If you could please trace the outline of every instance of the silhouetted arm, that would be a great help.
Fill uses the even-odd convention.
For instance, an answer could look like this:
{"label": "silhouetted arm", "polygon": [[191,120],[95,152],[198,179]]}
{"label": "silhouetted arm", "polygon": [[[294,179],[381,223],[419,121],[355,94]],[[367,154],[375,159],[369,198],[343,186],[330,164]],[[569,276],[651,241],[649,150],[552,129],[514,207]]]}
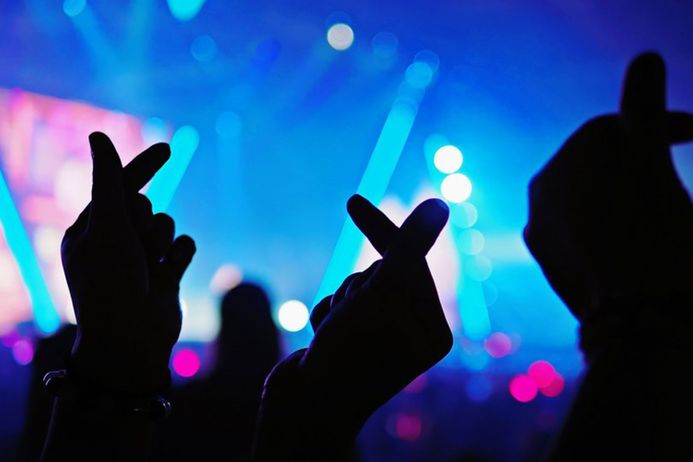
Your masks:
{"label": "silhouetted arm", "polygon": [[558,442],[551,460],[690,460],[693,447],[693,400],[686,384],[693,375],[693,340],[690,334],[693,324],[693,206],[674,169],[669,145],[693,139],[693,115],[666,110],[664,63],[658,55],[650,53],[633,60],[625,77],[620,113],[593,118],[573,134],[530,184],[530,216],[524,239],[549,281],[580,322],[581,345],[588,363],[585,378]]}
{"label": "silhouetted arm", "polygon": [[174,222],[169,216],[162,214],[153,215],[150,202],[138,192],[169,158],[169,147],[161,143],[144,151],[123,170],[118,154],[108,137],[100,132],[89,136],[93,160],[92,201],[65,234],[62,245],[62,260],[77,319],[77,337],[70,354],[67,376],[59,390],[43,457],[44,461],[81,460],[141,460],[145,458],[152,427],[149,406],[169,384],[168,360],[181,328],[181,317],[178,299],[179,282],[195,251],[193,240],[183,235],[174,240]]}
{"label": "silhouetted arm", "polygon": [[323,299],[314,309],[310,318],[316,335],[307,349],[298,351],[277,366],[267,379],[262,402],[255,454],[256,461],[290,460],[295,461],[345,460],[349,455],[355,439],[364,423],[374,411],[447,354],[452,346],[452,338],[425,257],[447,221],[448,209],[440,200],[428,200],[418,206],[399,229],[382,213],[362,197],[353,196],[347,209],[357,225],[383,257],[363,272],[349,276],[334,295]]}

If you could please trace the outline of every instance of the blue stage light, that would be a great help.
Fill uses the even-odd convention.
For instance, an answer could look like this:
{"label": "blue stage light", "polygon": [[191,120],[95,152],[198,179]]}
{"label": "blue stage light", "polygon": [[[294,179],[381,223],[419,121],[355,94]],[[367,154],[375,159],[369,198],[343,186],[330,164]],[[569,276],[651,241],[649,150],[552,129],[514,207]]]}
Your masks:
{"label": "blue stage light", "polygon": [[406,82],[414,88],[425,88],[431,83],[434,72],[430,65],[424,62],[416,61],[409,65],[406,71]]}
{"label": "blue stage light", "polygon": [[42,333],[49,334],[55,331],[59,325],[59,318],[39,266],[37,258],[13,200],[7,184],[1,171],[0,173],[0,220],[8,246],[15,258],[30,298],[36,325]]}
{"label": "blue stage light", "polygon": [[169,205],[199,144],[199,135],[196,129],[190,126],[184,126],[175,131],[170,143],[171,149],[171,158],[153,179],[146,193],[151,202],[155,212],[165,212]]}
{"label": "blue stage light", "polygon": [[178,21],[188,21],[194,18],[199,12],[205,3],[206,0],[168,0],[167,3],[172,14]]}
{"label": "blue stage light", "polygon": [[63,3],[63,11],[67,16],[74,17],[80,14],[85,8],[87,3],[86,0],[65,0]]}
{"label": "blue stage light", "polygon": [[241,133],[242,122],[239,116],[234,112],[228,111],[220,114],[216,119],[215,126],[216,131],[219,136],[225,138],[235,138]]}
{"label": "blue stage light", "polygon": [[217,53],[217,45],[215,40],[210,35],[202,35],[193,40],[190,49],[191,53],[196,60],[200,62],[208,62],[214,59]]}

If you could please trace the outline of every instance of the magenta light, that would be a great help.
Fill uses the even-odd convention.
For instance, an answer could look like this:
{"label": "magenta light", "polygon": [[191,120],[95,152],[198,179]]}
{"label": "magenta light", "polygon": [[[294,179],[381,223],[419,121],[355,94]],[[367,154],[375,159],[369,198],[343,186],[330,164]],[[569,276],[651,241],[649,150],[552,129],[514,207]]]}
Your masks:
{"label": "magenta light", "polygon": [[497,332],[490,335],[484,342],[484,347],[490,356],[494,358],[500,358],[506,356],[511,353],[512,347],[512,342],[509,336],[501,332]]}
{"label": "magenta light", "polygon": [[533,379],[525,375],[517,375],[510,381],[509,390],[512,396],[518,401],[524,403],[532,401],[537,396],[538,388]]}
{"label": "magenta light", "polygon": [[396,419],[395,424],[395,432],[400,439],[408,441],[415,441],[421,436],[422,430],[422,423],[419,416],[415,415],[400,414]]}
{"label": "magenta light", "polygon": [[553,366],[548,361],[540,360],[531,364],[528,369],[528,374],[534,381],[539,388],[547,387],[553,382],[556,372]]}
{"label": "magenta light", "polygon": [[183,377],[192,377],[199,371],[200,365],[200,360],[198,355],[193,350],[187,349],[181,349],[174,354],[173,361],[173,368],[176,374]]}
{"label": "magenta light", "polygon": [[25,339],[21,339],[16,341],[12,347],[12,354],[16,362],[21,365],[26,365],[30,363],[33,359],[34,353],[34,349],[32,344],[29,340]]}
{"label": "magenta light", "polygon": [[563,378],[560,374],[556,373],[555,372],[552,382],[548,385],[544,387],[540,388],[542,394],[548,397],[555,397],[559,395],[563,390],[565,386],[565,382]]}

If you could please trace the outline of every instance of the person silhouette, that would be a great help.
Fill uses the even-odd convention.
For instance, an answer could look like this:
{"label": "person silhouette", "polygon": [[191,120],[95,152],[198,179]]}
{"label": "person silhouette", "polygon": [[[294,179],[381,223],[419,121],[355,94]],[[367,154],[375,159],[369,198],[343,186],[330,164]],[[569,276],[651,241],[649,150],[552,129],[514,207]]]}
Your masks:
{"label": "person silhouette", "polygon": [[251,448],[263,383],[267,375],[280,357],[279,335],[271,315],[270,301],[264,289],[256,284],[244,282],[226,292],[222,300],[220,312],[221,326],[216,343],[216,359],[213,368],[207,377],[191,381],[179,389],[173,389],[170,394],[171,400],[175,405],[172,415],[158,426],[152,460],[182,461],[195,460],[203,461],[210,460],[248,461],[251,457]]}
{"label": "person silhouette", "polygon": [[689,333],[693,323],[693,205],[674,168],[669,145],[693,140],[693,115],[666,109],[665,65],[660,55],[645,52],[630,63],[624,81],[619,113],[596,117],[579,128],[531,181],[529,189],[529,219],[524,234],[528,248],[541,267],[550,284],[580,322],[580,345],[589,364],[585,378],[552,456],[552,460],[690,460],[692,453],[693,399],[686,385],[691,373],[690,361],[693,348]]}

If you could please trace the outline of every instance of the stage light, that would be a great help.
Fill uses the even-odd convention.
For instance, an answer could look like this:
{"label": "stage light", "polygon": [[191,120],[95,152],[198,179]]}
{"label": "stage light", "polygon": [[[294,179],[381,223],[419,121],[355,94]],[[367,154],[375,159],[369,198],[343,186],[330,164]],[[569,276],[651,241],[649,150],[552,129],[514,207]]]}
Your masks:
{"label": "stage light", "polygon": [[565,384],[563,377],[559,374],[555,373],[552,380],[550,384],[545,387],[540,388],[541,393],[548,397],[555,397],[559,395],[563,391]]}
{"label": "stage light", "polygon": [[278,320],[281,327],[290,332],[297,332],[303,329],[307,324],[309,320],[309,312],[305,304],[297,300],[289,300],[281,305],[278,311]]}
{"label": "stage light", "polygon": [[549,386],[552,382],[556,374],[556,371],[550,363],[546,361],[541,360],[533,363],[529,366],[528,371],[528,375],[532,378],[539,388],[543,388]]}
{"label": "stage light", "polygon": [[172,363],[174,371],[180,376],[188,378],[194,376],[199,371],[200,365],[200,360],[197,354],[193,350],[184,348],[177,351],[174,355]]}
{"label": "stage light", "polygon": [[450,174],[456,172],[461,166],[463,162],[463,156],[460,150],[456,146],[450,145],[446,145],[439,148],[434,155],[434,165],[441,173]]}
{"label": "stage light", "polygon": [[65,0],[63,3],[63,10],[66,15],[70,17],[74,17],[80,14],[85,8],[87,3],[86,0]]}
{"label": "stage light", "polygon": [[20,339],[13,344],[12,349],[12,353],[13,357],[18,364],[22,365],[26,365],[30,363],[33,359],[34,353],[34,349],[32,344],[29,340],[25,339]]}
{"label": "stage light", "polygon": [[470,400],[474,402],[482,402],[489,398],[493,390],[492,384],[489,379],[482,375],[475,374],[470,376],[470,377],[466,384],[465,389],[467,395]]}
{"label": "stage light", "polygon": [[456,226],[462,228],[468,228],[474,226],[478,219],[478,212],[475,206],[468,202],[463,202],[461,203],[450,205],[450,221]]}
{"label": "stage light", "polygon": [[386,60],[393,58],[396,55],[398,46],[398,39],[394,34],[387,32],[380,32],[374,36],[371,42],[373,53],[376,57]]}
{"label": "stage light", "polygon": [[180,21],[188,21],[194,18],[199,12],[205,3],[206,0],[168,0],[168,6],[173,16]]}
{"label": "stage light", "polygon": [[191,53],[196,60],[200,62],[208,62],[214,59],[217,53],[217,45],[215,40],[210,35],[203,35],[194,39],[190,48]]}
{"label": "stage light", "polygon": [[512,343],[509,336],[500,332],[492,333],[487,339],[484,340],[484,347],[490,356],[494,358],[500,358],[506,356],[512,352]]}
{"label": "stage light", "polygon": [[330,46],[336,50],[341,51],[350,48],[354,40],[354,34],[352,29],[349,25],[342,23],[337,23],[330,27],[327,32],[327,40]]}
{"label": "stage light", "polygon": [[22,222],[5,179],[0,170],[0,225],[2,226],[6,242],[19,268],[21,275],[30,298],[36,324],[40,331],[45,334],[53,333],[59,325],[59,319],[42,273],[33,247]]}
{"label": "stage light", "polygon": [[476,255],[482,251],[485,243],[485,239],[482,233],[475,229],[466,229],[461,231],[457,239],[460,251],[468,255]]}
{"label": "stage light", "polygon": [[443,181],[441,185],[441,193],[446,200],[453,203],[460,203],[466,200],[470,197],[472,190],[472,185],[469,179],[464,174],[455,173],[447,176]]}
{"label": "stage light", "polygon": [[517,375],[510,381],[509,390],[513,398],[522,403],[526,403],[532,401],[537,396],[538,388],[535,382],[529,377],[525,375]]}
{"label": "stage light", "polygon": [[199,135],[196,129],[191,126],[184,126],[176,130],[170,142],[171,152],[171,156],[169,160],[162,168],[152,181],[146,193],[152,204],[154,212],[165,212],[169,205],[199,144]]}

